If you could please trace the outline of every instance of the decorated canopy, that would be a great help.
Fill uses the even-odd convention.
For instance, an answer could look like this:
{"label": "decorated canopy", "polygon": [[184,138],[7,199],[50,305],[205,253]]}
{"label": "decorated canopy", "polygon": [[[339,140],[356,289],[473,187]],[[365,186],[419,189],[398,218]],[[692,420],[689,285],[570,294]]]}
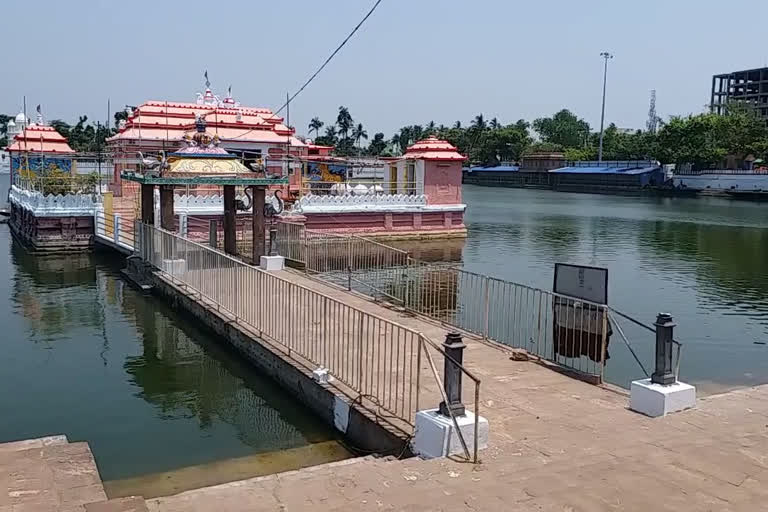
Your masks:
{"label": "decorated canopy", "polygon": [[245,166],[236,156],[219,147],[219,139],[217,135],[212,136],[206,132],[206,124],[202,115],[196,118],[196,132],[193,137],[185,136],[187,146],[178,151],[165,156],[160,160],[144,159],[144,163],[147,168],[143,173],[124,171],[121,178],[145,184],[181,184],[260,185],[287,184],[287,178],[278,177],[274,178],[262,177]]}

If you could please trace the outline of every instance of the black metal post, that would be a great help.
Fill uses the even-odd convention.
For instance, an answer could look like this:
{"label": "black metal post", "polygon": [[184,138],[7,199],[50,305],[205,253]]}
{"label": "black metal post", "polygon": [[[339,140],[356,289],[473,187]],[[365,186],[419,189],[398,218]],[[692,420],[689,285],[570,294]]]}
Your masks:
{"label": "black metal post", "polygon": [[466,346],[463,342],[461,335],[455,332],[447,333],[443,346],[447,356],[444,363],[444,387],[448,403],[442,401],[439,406],[439,412],[445,416],[450,416],[450,411],[455,416],[463,416],[465,413],[465,407],[462,402],[462,371],[459,365],[463,365],[463,351]]}
{"label": "black metal post", "polygon": [[216,220],[211,220],[209,224],[209,244],[213,249],[217,248],[217,242],[218,226]]}
{"label": "black metal post", "polygon": [[655,363],[655,370],[651,377],[651,381],[656,384],[667,385],[675,383],[676,379],[674,373],[672,363],[673,351],[672,347],[673,333],[675,325],[672,315],[665,313],[659,313],[655,322],[656,332]]}

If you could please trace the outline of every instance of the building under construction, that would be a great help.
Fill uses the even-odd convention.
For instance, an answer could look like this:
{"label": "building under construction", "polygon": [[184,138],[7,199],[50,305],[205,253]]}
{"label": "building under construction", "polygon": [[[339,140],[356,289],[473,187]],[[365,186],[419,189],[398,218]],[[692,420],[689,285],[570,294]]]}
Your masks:
{"label": "building under construction", "polygon": [[711,112],[719,114],[725,113],[727,104],[736,102],[754,107],[760,117],[768,122],[768,67],[763,68],[732,72],[713,76],[711,94]]}

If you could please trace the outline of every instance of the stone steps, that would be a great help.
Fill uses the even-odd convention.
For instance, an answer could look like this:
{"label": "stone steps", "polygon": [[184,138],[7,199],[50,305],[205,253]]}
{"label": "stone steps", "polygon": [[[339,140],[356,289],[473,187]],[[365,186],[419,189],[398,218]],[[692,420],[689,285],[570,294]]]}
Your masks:
{"label": "stone steps", "polygon": [[13,512],[78,511],[83,511],[85,504],[107,500],[93,456],[87,443],[68,443],[65,436],[51,436],[43,438],[0,444],[0,511],[13,510]]}

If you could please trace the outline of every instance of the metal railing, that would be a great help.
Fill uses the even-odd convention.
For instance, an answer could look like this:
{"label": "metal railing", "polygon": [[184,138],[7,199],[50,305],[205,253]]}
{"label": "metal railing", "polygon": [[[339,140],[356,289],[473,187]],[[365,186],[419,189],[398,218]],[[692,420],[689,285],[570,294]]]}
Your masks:
{"label": "metal railing", "polygon": [[602,379],[610,331],[606,306],[466,271],[450,264],[422,262],[409,257],[407,252],[362,237],[313,231],[295,224],[278,226],[282,255],[302,266],[304,270],[334,284],[369,295],[375,299],[389,301],[408,310],[515,348],[526,349],[530,354],[584,374]]}
{"label": "metal railing", "polygon": [[108,241],[126,252],[133,252],[135,247],[134,224],[131,222],[125,222],[119,213],[110,214],[108,215],[101,211],[97,211],[94,221],[94,232],[95,236]]}
{"label": "metal railing", "polygon": [[25,177],[18,175],[14,177],[14,185],[23,190],[29,190],[42,193],[44,195],[93,194],[105,192],[109,182],[109,178],[95,173],[83,174],[62,173],[54,176],[38,176],[30,175]]}
{"label": "metal railing", "polygon": [[298,355],[316,367],[327,368],[334,377],[353,390],[363,399],[371,401],[378,407],[412,425],[417,400],[418,368],[418,353],[421,335],[416,331],[347,305],[340,301],[261,270],[204,245],[183,238],[175,234],[138,222],[137,254],[173,279],[208,300],[269,340],[282,346],[291,355]]}
{"label": "metal railing", "polygon": [[[655,348],[656,342],[655,338],[657,329],[655,325],[650,325],[614,308],[610,308],[608,317],[611,325],[617,333],[638,366],[646,378],[650,378],[656,362],[644,365],[643,360],[650,356],[651,348]],[[674,348],[673,357],[673,371],[676,382],[679,378],[682,344],[679,340],[671,339]],[[632,340],[636,341],[642,339],[641,345],[633,344]],[[651,339],[647,339],[649,333],[653,334]],[[638,354],[638,347],[643,350]]]}
{"label": "metal railing", "polygon": [[[298,357],[315,368],[325,368],[336,379],[354,392],[360,404],[384,418],[400,420],[412,428],[422,397],[421,369],[423,356],[432,370],[438,389],[445,400],[445,391],[429,349],[447,357],[444,351],[420,332],[346,304],[334,298],[251,266],[217,250],[167,231],[136,221],[136,254],[202,300],[212,302],[217,309],[234,317],[235,321],[256,332],[258,336],[282,347],[292,357]],[[455,417],[450,414],[467,460],[478,462],[478,430],[475,428],[473,449],[471,455]],[[480,380],[465,368],[456,364],[474,386],[476,424],[479,417]]]}
{"label": "metal railing", "polygon": [[304,179],[301,186],[301,194],[328,195],[392,195],[396,194],[407,195],[412,195],[423,194],[423,184],[416,181],[393,181],[357,179],[353,178],[345,181],[315,181]]}

